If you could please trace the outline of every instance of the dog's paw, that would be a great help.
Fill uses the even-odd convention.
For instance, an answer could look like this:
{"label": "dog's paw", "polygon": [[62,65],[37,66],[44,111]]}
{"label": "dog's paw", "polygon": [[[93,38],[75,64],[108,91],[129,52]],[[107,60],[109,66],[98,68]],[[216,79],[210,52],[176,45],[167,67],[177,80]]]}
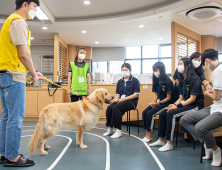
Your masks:
{"label": "dog's paw", "polygon": [[46,151],[44,151],[39,154],[43,155],[48,155],[48,152]]}
{"label": "dog's paw", "polygon": [[85,149],[89,147],[86,145],[80,145],[80,148],[83,149]]}
{"label": "dog's paw", "polygon": [[48,150],[52,148],[48,145],[47,145],[43,147],[45,148],[43,149]]}

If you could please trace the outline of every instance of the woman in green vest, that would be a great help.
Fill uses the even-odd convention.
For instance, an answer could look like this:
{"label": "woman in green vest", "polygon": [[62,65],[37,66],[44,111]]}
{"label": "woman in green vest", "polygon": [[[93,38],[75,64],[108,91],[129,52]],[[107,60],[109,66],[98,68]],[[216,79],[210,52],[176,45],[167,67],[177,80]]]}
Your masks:
{"label": "woman in green vest", "polygon": [[79,100],[82,96],[86,96],[90,94],[90,76],[89,65],[85,60],[86,53],[86,49],[82,47],[79,47],[77,50],[77,54],[74,61],[73,61],[69,63],[68,76],[68,89],[72,91],[72,92],[76,92],[78,95],[68,92],[71,98],[71,102],[75,102]]}

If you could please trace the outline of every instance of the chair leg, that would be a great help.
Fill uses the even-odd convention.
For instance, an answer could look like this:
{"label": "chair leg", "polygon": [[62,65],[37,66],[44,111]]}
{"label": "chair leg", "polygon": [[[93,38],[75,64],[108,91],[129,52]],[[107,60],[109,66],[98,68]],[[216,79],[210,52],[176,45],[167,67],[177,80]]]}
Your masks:
{"label": "chair leg", "polygon": [[138,126],[138,134],[139,132],[139,114],[137,109],[137,114]]}
{"label": "chair leg", "polygon": [[193,142],[193,150],[195,150],[195,139]]}
{"label": "chair leg", "polygon": [[179,122],[178,120],[176,124],[177,128],[176,141],[176,145],[177,147],[178,135],[178,128]]}
{"label": "chair leg", "polygon": [[130,110],[129,112],[129,136],[130,134]]}
{"label": "chair leg", "polygon": [[127,112],[127,132],[128,130],[128,110]]}
{"label": "chair leg", "polygon": [[202,159],[204,152],[204,141],[203,141],[201,149],[201,152],[200,163],[202,163]]}

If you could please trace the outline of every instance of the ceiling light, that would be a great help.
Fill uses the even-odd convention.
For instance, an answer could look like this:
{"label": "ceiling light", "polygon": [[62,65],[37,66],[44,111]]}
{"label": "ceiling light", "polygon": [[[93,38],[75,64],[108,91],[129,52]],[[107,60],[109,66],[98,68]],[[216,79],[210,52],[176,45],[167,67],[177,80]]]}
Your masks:
{"label": "ceiling light", "polygon": [[31,40],[35,39],[33,38],[35,37],[30,37]]}
{"label": "ceiling light", "polygon": [[163,40],[163,38],[159,38],[159,40]]}
{"label": "ceiling light", "polygon": [[222,20],[218,19],[217,20],[221,22],[222,22]]}
{"label": "ceiling light", "polygon": [[140,28],[143,28],[145,26],[143,25],[139,25]]}
{"label": "ceiling light", "polygon": [[87,31],[82,31],[82,33],[87,33]]}
{"label": "ceiling light", "polygon": [[47,30],[49,28],[45,27],[43,27],[41,28]]}
{"label": "ceiling light", "polygon": [[36,15],[39,20],[49,20],[49,19],[41,9],[41,8],[38,7],[37,12],[37,14]]}
{"label": "ceiling light", "polygon": [[99,44],[99,42],[95,42],[95,44]]}
{"label": "ceiling light", "polygon": [[88,5],[89,3],[90,5],[90,1],[84,1],[84,4]]}

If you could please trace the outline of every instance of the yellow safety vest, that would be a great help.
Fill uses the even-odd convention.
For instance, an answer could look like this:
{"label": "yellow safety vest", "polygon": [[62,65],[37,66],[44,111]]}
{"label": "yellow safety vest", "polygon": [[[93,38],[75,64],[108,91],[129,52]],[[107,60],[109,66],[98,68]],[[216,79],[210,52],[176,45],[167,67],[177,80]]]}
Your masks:
{"label": "yellow safety vest", "polygon": [[[2,27],[0,34],[0,69],[5,69],[18,72],[22,72],[25,73],[29,71],[27,69],[22,62],[19,54],[18,47],[14,45],[11,39],[9,30],[12,20],[19,19],[23,19],[21,15],[14,13],[7,18],[7,19]],[[32,32],[28,31],[28,35],[27,44],[30,55],[30,39],[31,33]]]}

